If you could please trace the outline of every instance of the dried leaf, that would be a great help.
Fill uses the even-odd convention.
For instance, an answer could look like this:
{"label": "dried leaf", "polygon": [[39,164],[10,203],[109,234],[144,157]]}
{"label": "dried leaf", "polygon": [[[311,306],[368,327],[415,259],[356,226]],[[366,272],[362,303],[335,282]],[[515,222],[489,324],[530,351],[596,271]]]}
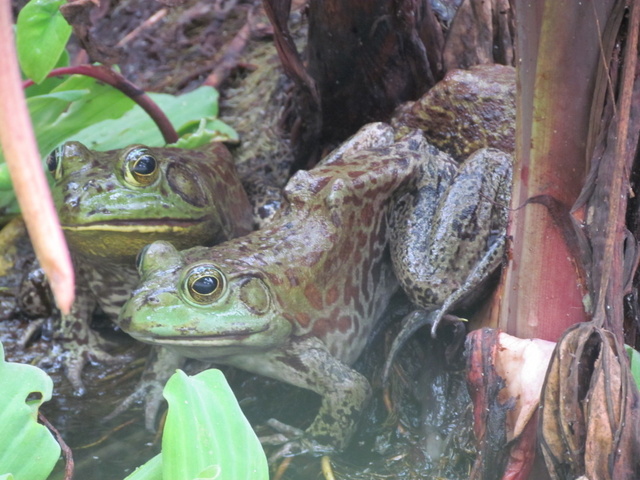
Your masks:
{"label": "dried leaf", "polygon": [[640,455],[640,395],[632,377],[625,351],[612,333],[588,322],[570,328],[559,342],[554,352],[541,399],[540,442],[547,466],[553,479],[575,478],[583,475],[588,478],[602,480],[611,479],[620,480],[640,478],[640,465],[637,460]]}

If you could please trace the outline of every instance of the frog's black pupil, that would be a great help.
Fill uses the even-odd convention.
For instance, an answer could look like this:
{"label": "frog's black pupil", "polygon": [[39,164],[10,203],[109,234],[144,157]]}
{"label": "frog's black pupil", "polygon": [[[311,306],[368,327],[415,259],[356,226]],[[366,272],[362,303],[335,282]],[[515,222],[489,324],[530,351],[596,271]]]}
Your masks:
{"label": "frog's black pupil", "polygon": [[148,155],[144,155],[137,160],[134,165],[132,170],[136,173],[142,175],[150,175],[155,171],[156,167],[156,160],[152,156]]}
{"label": "frog's black pupil", "polygon": [[192,285],[193,290],[197,293],[202,295],[206,295],[210,294],[214,292],[218,286],[218,281],[215,277],[211,276],[203,276],[196,280]]}

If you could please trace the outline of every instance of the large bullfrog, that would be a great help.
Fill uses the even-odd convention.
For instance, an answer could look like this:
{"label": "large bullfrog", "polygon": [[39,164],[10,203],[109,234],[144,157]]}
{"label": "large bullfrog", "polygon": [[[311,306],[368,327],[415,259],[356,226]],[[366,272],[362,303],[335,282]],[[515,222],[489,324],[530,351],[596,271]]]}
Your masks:
{"label": "large bullfrog", "polygon": [[70,314],[63,317],[58,337],[65,341],[67,375],[77,391],[82,391],[81,372],[88,359],[109,362],[115,359],[104,351],[104,343],[96,332],[90,329],[88,322],[97,304],[115,321],[121,307],[138,281],[135,260],[140,248],[159,239],[170,241],[179,249],[199,245],[210,245],[250,232],[252,225],[251,207],[238,178],[230,155],[224,145],[214,143],[197,150],[169,148],[153,148],[137,145],[106,152],[94,152],[77,142],[66,142],[47,158],[47,166],[54,179],[53,195],[62,227],[69,245],[77,275],[76,298]]}
{"label": "large bullfrog", "polygon": [[119,325],[138,340],[171,348],[181,355],[230,365],[314,391],[322,396],[321,410],[305,433],[286,442],[281,453],[322,452],[343,447],[353,432],[362,407],[370,395],[370,387],[366,378],[350,367],[362,351],[374,326],[397,287],[387,248],[387,219],[394,193],[409,185],[421,164],[428,162],[436,151],[416,131],[393,145],[393,131],[388,125],[374,124],[366,127],[365,141],[360,137],[338,150],[320,166],[294,175],[285,188],[283,207],[266,228],[210,248],[197,247],[180,252],[168,242],[157,242],[145,248],[139,259],[141,283],[123,308]]}

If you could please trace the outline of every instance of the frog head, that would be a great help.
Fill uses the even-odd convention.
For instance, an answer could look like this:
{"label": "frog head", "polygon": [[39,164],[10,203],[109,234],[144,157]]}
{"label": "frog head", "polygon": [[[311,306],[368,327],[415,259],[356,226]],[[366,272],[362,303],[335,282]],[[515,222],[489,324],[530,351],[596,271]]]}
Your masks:
{"label": "frog head", "polygon": [[142,246],[158,239],[168,240],[181,249],[195,244],[209,245],[250,231],[251,221],[248,199],[236,175],[231,158],[223,144],[215,144],[201,150],[188,150],[173,148],[154,148],[137,145],[106,152],[91,151],[79,142],[67,142],[50,154],[47,160],[47,167],[54,179],[53,196],[63,229],[72,250],[77,253],[100,257],[133,259]]}
{"label": "frog head", "polygon": [[292,327],[279,310],[263,273],[239,262],[228,263],[221,258],[214,261],[208,259],[209,248],[199,247],[180,252],[168,242],[158,241],[144,248],[137,261],[141,282],[121,311],[119,325],[133,337],[143,342],[166,346],[185,356],[192,358],[212,359],[240,353],[246,353],[248,349],[263,350],[274,348],[284,343],[291,333]]}

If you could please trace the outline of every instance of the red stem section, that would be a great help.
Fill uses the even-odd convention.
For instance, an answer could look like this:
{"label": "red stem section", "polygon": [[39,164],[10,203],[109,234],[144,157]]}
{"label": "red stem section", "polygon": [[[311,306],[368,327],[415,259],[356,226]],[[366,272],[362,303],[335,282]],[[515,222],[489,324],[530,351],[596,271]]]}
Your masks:
{"label": "red stem section", "polygon": [[[164,113],[158,106],[145,92],[121,75],[110,68],[105,66],[87,65],[77,65],[79,66],[63,67],[52,70],[48,75],[50,77],[79,74],[91,77],[103,82],[119,90],[138,104],[155,122],[162,134],[164,139],[167,144],[174,143],[179,139],[178,135],[171,123]],[[23,82],[23,88],[27,88],[35,83],[31,80],[27,80]]]}

